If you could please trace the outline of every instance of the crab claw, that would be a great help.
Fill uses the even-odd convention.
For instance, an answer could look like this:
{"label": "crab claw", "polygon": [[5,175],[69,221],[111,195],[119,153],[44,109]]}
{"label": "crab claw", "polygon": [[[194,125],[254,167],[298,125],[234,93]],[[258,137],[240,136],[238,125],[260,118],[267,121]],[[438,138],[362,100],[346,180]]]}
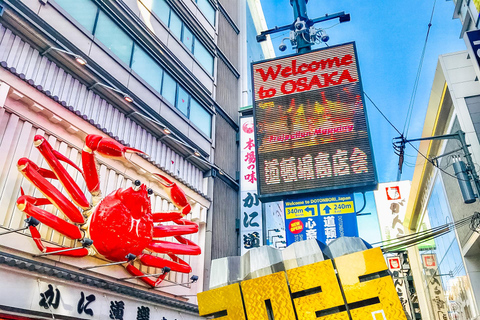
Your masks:
{"label": "crab claw", "polygon": [[187,215],[191,210],[191,206],[188,201],[184,192],[181,188],[177,186],[177,184],[173,182],[164,176],[160,174],[156,174],[152,174],[158,178],[158,180],[165,190],[175,206],[181,210],[183,216]]}
{"label": "crab claw", "polygon": [[84,174],[88,190],[95,196],[100,195],[100,185],[96,162],[94,156],[95,152],[104,157],[118,159],[123,159],[126,152],[144,154],[142,151],[132,148],[124,146],[112,139],[92,134],[86,137],[85,144],[82,154],[82,161]]}
{"label": "crab claw", "polygon": [[144,152],[134,148],[127,147],[110,138],[105,138],[101,136],[91,134],[86,137],[84,151],[91,153],[96,152],[104,157],[113,158],[123,158],[125,153],[137,153],[144,154]]}

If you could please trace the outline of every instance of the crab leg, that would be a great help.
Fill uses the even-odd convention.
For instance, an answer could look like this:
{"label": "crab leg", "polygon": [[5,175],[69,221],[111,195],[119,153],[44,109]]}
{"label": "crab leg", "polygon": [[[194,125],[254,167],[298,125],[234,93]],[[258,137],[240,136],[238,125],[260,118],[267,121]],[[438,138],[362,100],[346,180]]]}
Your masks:
{"label": "crab leg", "polygon": [[[20,158],[17,164],[18,170],[22,173],[24,177],[37,187],[49,201],[69,218],[72,222],[79,223],[84,223],[84,218],[76,206],[71,202],[55,187],[48,181],[46,180],[44,176],[48,170],[39,168],[34,162],[26,158]],[[17,201],[18,204],[18,201],[23,198],[21,197]]]}
{"label": "crab leg", "polygon": [[[55,247],[45,247],[41,239],[41,236],[37,228],[33,226],[30,226],[29,228],[33,239],[39,250],[43,252],[43,253],[47,253],[65,250],[65,248],[59,247],[61,248]],[[86,256],[89,254],[88,249],[84,248],[78,248],[77,250],[73,250],[56,254],[57,253],[53,253],[53,255],[59,255],[68,256],[81,257]]]}
{"label": "crab leg", "polygon": [[146,275],[132,264],[127,264],[126,269],[127,271],[134,276],[138,276],[144,282],[152,287],[155,287],[162,282],[167,275],[167,273],[164,273],[159,276],[155,281],[147,277],[141,277]]}
{"label": "crab leg", "polygon": [[43,156],[55,175],[63,186],[68,194],[70,195],[74,203],[84,209],[89,208],[89,203],[82,191],[61,163],[60,160],[69,164],[82,173],[82,171],[69,159],[54,149],[43,136],[36,135],[34,139],[34,144]]}
{"label": "crab leg", "polygon": [[43,199],[39,199],[38,202],[36,198],[26,195],[21,195],[17,200],[17,205],[18,209],[35,218],[41,222],[66,236],[72,239],[82,239],[82,234],[78,227],[58,217],[47,211],[42,209],[35,206],[35,203],[40,204]]}
{"label": "crab leg", "polygon": [[152,218],[154,222],[160,222],[176,220],[180,219],[184,216],[182,212],[174,211],[170,212],[164,212],[152,213]]}
{"label": "crab leg", "polygon": [[189,204],[184,191],[173,182],[166,177],[160,174],[153,174],[157,179],[163,187],[172,201],[175,206],[180,209],[183,216],[187,215],[191,210],[191,205]]}
{"label": "crab leg", "polygon": [[163,237],[176,236],[190,234],[198,232],[198,225],[195,223],[188,220],[182,219],[172,221],[178,225],[174,226],[171,225],[167,226],[163,225],[155,226],[154,229],[154,237]]}
{"label": "crab leg", "polygon": [[197,255],[201,253],[201,248],[189,240],[181,237],[175,237],[176,239],[181,238],[185,243],[175,243],[167,241],[163,241],[159,240],[157,241],[153,241],[146,247],[154,252],[161,253],[172,254],[193,255]]}
{"label": "crab leg", "polygon": [[100,187],[99,176],[97,168],[97,164],[94,155],[95,150],[101,155],[108,158],[123,159],[126,152],[144,153],[142,151],[132,148],[124,146],[112,139],[103,137],[98,135],[88,135],[85,141],[85,145],[82,152],[82,164],[87,187],[91,194],[95,196],[100,195]]}

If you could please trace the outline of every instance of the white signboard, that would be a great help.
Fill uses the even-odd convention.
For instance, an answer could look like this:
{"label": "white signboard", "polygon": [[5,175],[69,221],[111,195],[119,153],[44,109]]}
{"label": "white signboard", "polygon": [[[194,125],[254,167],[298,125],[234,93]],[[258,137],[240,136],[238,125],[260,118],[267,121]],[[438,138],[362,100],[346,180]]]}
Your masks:
{"label": "white signboard", "polygon": [[252,248],[263,246],[263,230],[262,205],[258,197],[257,184],[257,167],[255,146],[253,117],[245,117],[240,119],[240,133],[241,163],[240,179],[241,197],[240,207],[241,211],[240,226],[241,224],[241,253],[242,255]]}
{"label": "white signboard", "polygon": [[192,313],[184,312],[159,305],[115,294],[88,286],[82,286],[72,282],[62,281],[55,279],[38,278],[17,272],[13,277],[11,270],[0,269],[0,278],[2,282],[0,293],[0,305],[18,310],[24,310],[28,313],[44,313],[54,318],[60,316],[66,316],[77,319],[87,319],[148,320],[152,319],[165,320],[173,320],[188,319],[194,320],[203,318]]}
{"label": "white signboard", "polygon": [[278,249],[286,247],[285,219],[283,201],[279,201],[273,202],[266,203],[264,208],[265,218],[265,225],[267,244],[268,245]]}
{"label": "white signboard", "polygon": [[405,217],[409,194],[410,194],[411,182],[409,181],[398,181],[400,182],[382,183],[378,184],[378,190],[374,192],[376,207],[381,231],[382,241],[393,241],[405,235],[405,230],[403,225]]}
{"label": "white signboard", "polygon": [[433,308],[434,320],[448,320],[448,310],[447,299],[443,287],[441,279],[440,270],[437,264],[436,254],[421,254],[425,275],[428,287],[428,291],[430,296],[432,308]]}

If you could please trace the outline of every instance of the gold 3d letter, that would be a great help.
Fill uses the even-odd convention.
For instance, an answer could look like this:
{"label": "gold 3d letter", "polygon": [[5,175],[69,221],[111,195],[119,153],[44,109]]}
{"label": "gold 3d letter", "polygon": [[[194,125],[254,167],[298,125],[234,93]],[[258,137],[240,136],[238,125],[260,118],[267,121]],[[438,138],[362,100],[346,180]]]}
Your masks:
{"label": "gold 3d letter", "polygon": [[203,292],[197,294],[198,303],[200,316],[217,315],[216,319],[229,320],[246,320],[245,316],[240,288],[239,283]]}
{"label": "gold 3d letter", "polygon": [[[267,320],[271,319],[280,320],[291,320],[296,319],[284,271],[273,274],[250,280],[244,281],[241,284],[245,305],[247,315],[248,319],[261,320]],[[269,313],[272,316],[269,318]]]}
{"label": "gold 3d letter", "polygon": [[327,260],[288,270],[287,274],[297,315],[299,320],[315,320],[319,319],[326,320],[349,320],[348,316],[332,262],[331,260]]}
{"label": "gold 3d letter", "polygon": [[388,268],[385,262],[382,252],[380,248],[375,248],[339,257],[334,259],[338,273],[350,311],[353,320],[363,320],[367,319],[384,320],[406,320],[405,314],[402,307],[392,279],[386,272]]}

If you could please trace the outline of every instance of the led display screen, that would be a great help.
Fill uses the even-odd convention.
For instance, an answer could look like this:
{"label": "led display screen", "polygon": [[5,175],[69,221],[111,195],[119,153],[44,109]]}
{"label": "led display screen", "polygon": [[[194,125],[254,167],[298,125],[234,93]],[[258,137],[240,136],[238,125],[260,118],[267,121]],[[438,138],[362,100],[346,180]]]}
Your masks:
{"label": "led display screen", "polygon": [[255,142],[257,153],[257,179],[260,197],[265,198],[316,191],[346,189],[361,187],[373,189],[376,184],[376,177],[363,99],[363,95],[354,42],[278,59],[252,63],[253,86],[254,90]]}

